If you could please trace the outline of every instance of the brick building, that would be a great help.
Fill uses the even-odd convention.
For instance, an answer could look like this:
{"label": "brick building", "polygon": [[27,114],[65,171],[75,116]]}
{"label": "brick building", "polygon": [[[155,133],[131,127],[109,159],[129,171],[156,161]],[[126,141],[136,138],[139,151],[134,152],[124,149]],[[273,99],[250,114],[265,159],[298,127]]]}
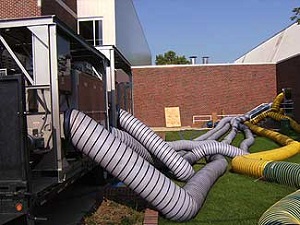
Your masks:
{"label": "brick building", "polygon": [[134,99],[134,104],[135,116],[150,126],[155,127],[162,127],[166,126],[165,119],[165,107],[179,107],[182,126],[193,126],[193,115],[203,115],[215,113],[220,114],[243,114],[261,103],[272,101],[277,92],[276,87],[276,64],[249,64],[197,65],[162,66],[146,67],[133,67]]}
{"label": "brick building", "polygon": [[264,102],[269,102],[273,100],[277,94],[281,92],[283,88],[291,88],[294,105],[294,118],[300,122],[300,92],[299,88],[300,62],[300,45],[297,37],[300,35],[300,26],[294,23],[269,39],[260,44],[239,58],[232,64],[217,65],[209,64],[203,65],[173,66],[137,67],[133,67],[134,93],[134,105],[135,115],[150,126],[157,127],[166,126],[165,113],[165,107],[179,107],[182,126],[189,126],[193,125],[193,115],[232,114],[241,114]]}
{"label": "brick building", "polygon": [[15,18],[21,18],[36,17],[46,15],[55,15],[75,31],[77,30],[77,4],[76,0],[1,0],[0,9],[0,18],[6,19]]}

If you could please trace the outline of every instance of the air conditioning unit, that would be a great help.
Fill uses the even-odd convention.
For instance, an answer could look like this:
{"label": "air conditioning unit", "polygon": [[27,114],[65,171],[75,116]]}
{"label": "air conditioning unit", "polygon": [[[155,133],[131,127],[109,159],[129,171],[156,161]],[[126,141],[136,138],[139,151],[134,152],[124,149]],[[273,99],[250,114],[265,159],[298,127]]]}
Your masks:
{"label": "air conditioning unit", "polygon": [[7,69],[0,69],[0,77],[5,76],[7,76]]}

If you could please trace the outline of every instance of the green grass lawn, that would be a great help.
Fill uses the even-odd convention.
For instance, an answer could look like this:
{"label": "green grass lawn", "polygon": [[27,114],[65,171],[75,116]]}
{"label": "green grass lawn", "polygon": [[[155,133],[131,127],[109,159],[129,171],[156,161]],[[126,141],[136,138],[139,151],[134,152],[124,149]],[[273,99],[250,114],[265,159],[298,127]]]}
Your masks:
{"label": "green grass lawn", "polygon": [[[230,158],[228,170],[216,183],[211,190],[202,208],[194,219],[184,223],[179,223],[190,225],[197,224],[206,225],[210,224],[217,225],[251,225],[256,224],[261,215],[271,206],[280,199],[297,190],[295,188],[273,183],[267,182],[243,175],[237,174],[230,172]],[[182,131],[180,132],[166,132],[166,140],[169,141],[181,139],[186,139],[190,140],[202,134],[200,131]],[[267,138],[257,137],[255,143],[250,149],[251,153],[263,150],[272,149],[280,146]],[[160,217],[159,222],[160,225],[179,224]],[[241,141],[243,139],[240,133],[233,142],[234,145],[238,145]],[[300,155],[298,155],[286,161],[288,161],[300,163]]]}

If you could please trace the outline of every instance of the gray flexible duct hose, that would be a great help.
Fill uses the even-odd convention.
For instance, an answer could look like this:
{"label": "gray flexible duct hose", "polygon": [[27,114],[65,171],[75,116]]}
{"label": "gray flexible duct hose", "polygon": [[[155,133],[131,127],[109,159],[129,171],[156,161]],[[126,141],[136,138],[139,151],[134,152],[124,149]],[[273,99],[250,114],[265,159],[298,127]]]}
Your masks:
{"label": "gray flexible duct hose", "polygon": [[224,156],[227,156],[232,158],[239,155],[243,155],[248,154],[248,153],[238,148],[225,143],[217,142],[219,141],[216,141],[212,142],[206,143],[192,150],[192,152],[195,156],[195,159],[193,160],[197,161],[206,156],[214,155],[216,154],[220,154]]}
{"label": "gray flexible duct hose", "polygon": [[182,157],[192,165],[198,161],[197,159],[198,159],[196,155],[192,152],[189,152]]}
{"label": "gray flexible duct hose", "polygon": [[181,150],[177,151],[178,154],[183,157],[186,153],[187,154],[188,153],[184,150]]}
{"label": "gray flexible duct hose", "polygon": [[182,140],[177,140],[179,141],[167,142],[170,146],[171,147],[176,151],[187,161],[192,165],[193,162],[194,164],[194,160],[193,160],[195,157],[193,153],[190,151],[194,148],[202,144],[205,141],[200,141]]}
{"label": "gray flexible duct hose", "polygon": [[255,141],[254,137],[250,129],[246,126],[242,124],[240,124],[240,129],[244,132],[245,138],[240,144],[239,148],[245,151],[249,152],[249,148]]}
{"label": "gray flexible duct hose", "polygon": [[184,155],[183,154],[183,158],[187,160],[191,165],[193,164],[202,158],[206,156],[214,155],[215,154],[219,154],[230,157],[234,157],[238,155],[243,155],[248,153],[238,148],[222,142],[222,143],[214,140],[198,141],[194,141],[182,140],[180,141],[175,141],[175,143],[170,142],[170,145],[174,147],[174,149],[178,150],[181,148],[183,148],[190,151]]}
{"label": "gray flexible duct hose", "polygon": [[221,119],[215,128],[214,128],[210,130],[204,134],[194,139],[194,140],[199,141],[208,139],[208,137],[212,136],[214,133],[223,128],[226,123],[230,122],[233,117],[226,117],[222,119]]}
{"label": "gray flexible duct hose", "polygon": [[239,122],[236,118],[232,118],[231,122],[230,120],[231,127],[232,127],[230,132],[229,133],[222,141],[222,142],[227,144],[231,144],[233,140],[236,136],[238,131],[238,126]]}
{"label": "gray flexible duct hose", "polygon": [[197,141],[189,140],[177,140],[179,141],[167,142],[170,146],[171,147],[176,151],[184,150],[189,151],[190,151],[195,148],[205,143],[210,142],[214,142],[214,140]]}
{"label": "gray flexible duct hose", "polygon": [[[236,118],[234,117],[226,117],[222,119],[221,119],[215,128],[200,136],[194,139],[195,140],[199,141],[202,140],[210,139],[211,140],[215,140],[219,138],[214,138],[217,136],[213,136],[212,138],[212,135],[224,127],[226,123],[231,122],[232,118]],[[264,103],[260,105],[259,105],[243,115],[244,116],[237,117],[237,118],[240,123],[250,119],[251,118],[255,115],[259,114],[270,109],[272,103]],[[225,133],[224,131],[223,135]]]}
{"label": "gray flexible duct hose", "polygon": [[118,138],[125,144],[141,156],[145,159],[150,163],[153,164],[154,162],[151,155],[143,145],[142,145],[135,139],[126,132],[123,131],[113,127],[111,127],[111,133]]}
{"label": "gray flexible duct hose", "polygon": [[217,141],[213,140],[198,141],[184,140],[177,140],[179,141],[168,142],[168,143],[173,149],[177,151],[181,151],[183,150],[187,151],[186,154],[181,154],[183,158],[189,162],[192,165],[200,159],[191,151],[194,149],[205,144],[211,143],[215,143]]}
{"label": "gray flexible duct hose", "polygon": [[[220,120],[216,127],[204,134],[199,137],[194,139],[194,140],[198,141],[203,140],[215,140],[221,137],[225,133],[229,130],[230,126],[229,122],[235,117],[225,117]],[[186,156],[187,160],[192,164],[197,161],[198,161],[198,157],[191,154],[190,154]],[[210,155],[206,157],[206,161],[211,161],[211,155]],[[221,157],[223,157],[222,155]]]}
{"label": "gray flexible duct hose", "polygon": [[249,147],[253,144],[255,140],[251,131],[248,127],[242,124],[242,122],[244,122],[248,119],[244,116],[240,116],[240,117],[233,118],[231,121],[232,130],[230,132],[222,141],[230,145],[236,136],[239,130],[241,130],[244,132],[245,138],[240,144],[240,148],[245,151],[248,152]]}
{"label": "gray flexible duct hose", "polygon": [[216,180],[226,172],[227,164],[228,166],[227,160],[223,157],[219,155],[215,155],[211,157],[212,161],[194,175],[183,188],[189,193],[196,202],[198,206],[198,207],[202,205],[210,189],[213,185]]}
{"label": "gray flexible duct hose", "polygon": [[230,126],[231,128],[230,123],[226,123],[222,128],[218,130],[206,139],[209,140],[216,140],[223,136],[230,128]]}
{"label": "gray flexible duct hose", "polygon": [[237,130],[236,128],[232,128],[228,135],[225,137],[224,138],[222,141],[222,143],[231,144],[233,140],[236,136],[238,131]]}
{"label": "gray flexible duct hose", "polygon": [[[181,188],[141,157],[134,151],[128,147],[94,120],[77,110],[74,110],[66,114],[65,123],[65,129],[66,135],[71,141],[75,148],[81,151],[102,166],[106,170],[125,184],[131,189],[151,204],[168,219],[179,221],[185,221],[194,217],[198,212],[201,207],[209,189],[219,176],[225,172],[227,165],[223,159],[217,156],[212,157],[212,161],[208,164],[193,177],[189,181],[184,188]],[[199,188],[193,186],[200,185]]]}
{"label": "gray flexible duct hose", "polygon": [[191,177],[195,173],[191,165],[173,149],[163,140],[148,127],[143,123],[129,113],[121,109],[119,117],[121,127],[125,130],[147,148],[149,152],[159,159],[174,175],[177,179],[185,181]]}

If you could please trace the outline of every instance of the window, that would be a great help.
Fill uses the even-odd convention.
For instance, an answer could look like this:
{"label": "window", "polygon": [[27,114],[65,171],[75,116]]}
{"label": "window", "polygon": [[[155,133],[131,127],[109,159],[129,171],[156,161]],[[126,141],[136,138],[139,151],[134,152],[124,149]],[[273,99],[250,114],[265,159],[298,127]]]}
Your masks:
{"label": "window", "polygon": [[95,22],[94,20],[95,34],[95,46],[100,45],[104,44],[103,43],[102,38],[102,21],[100,20],[96,20]]}
{"label": "window", "polygon": [[103,44],[102,36],[102,20],[98,19],[91,19],[89,20],[80,20],[79,23],[79,33],[86,41],[95,46],[98,46]]}

